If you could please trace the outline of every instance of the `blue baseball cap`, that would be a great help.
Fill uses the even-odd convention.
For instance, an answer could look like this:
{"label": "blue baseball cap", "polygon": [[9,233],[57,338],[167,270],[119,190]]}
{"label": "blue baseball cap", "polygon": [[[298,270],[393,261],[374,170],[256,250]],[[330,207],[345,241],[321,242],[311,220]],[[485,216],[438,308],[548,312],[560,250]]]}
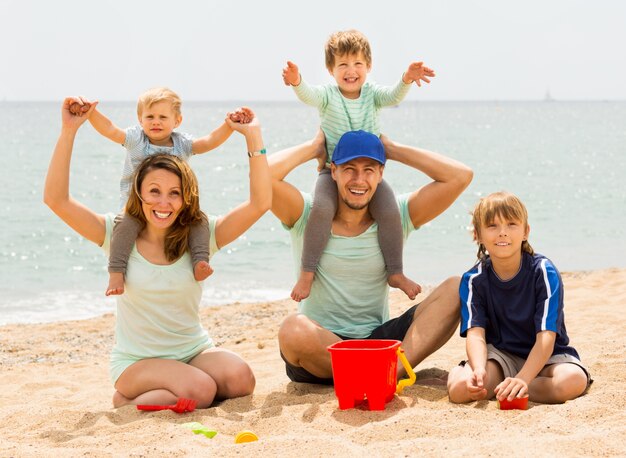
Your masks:
{"label": "blue baseball cap", "polygon": [[357,158],[370,158],[384,165],[386,161],[384,148],[380,140],[376,135],[362,130],[350,131],[343,134],[336,145],[331,161],[337,165],[343,164]]}

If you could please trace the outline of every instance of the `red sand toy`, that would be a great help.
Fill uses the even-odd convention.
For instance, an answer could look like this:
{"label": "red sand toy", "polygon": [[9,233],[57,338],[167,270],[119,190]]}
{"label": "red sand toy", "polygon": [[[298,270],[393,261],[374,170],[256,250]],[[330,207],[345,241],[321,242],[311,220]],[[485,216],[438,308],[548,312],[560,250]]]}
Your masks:
{"label": "red sand toy", "polygon": [[[384,410],[386,403],[393,399],[395,393],[400,394],[405,386],[412,385],[415,381],[416,377],[400,346],[401,342],[396,340],[380,340],[357,339],[338,342],[328,347],[331,357],[335,391],[338,401],[340,410],[350,409],[367,400],[369,410]],[[410,379],[406,380],[401,380],[396,387],[397,363],[399,357]]]}
{"label": "red sand toy", "polygon": [[182,398],[178,398],[177,404],[173,405],[137,405],[138,410],[150,411],[171,410],[177,413],[191,412],[194,411],[197,404],[197,400]]}
{"label": "red sand toy", "polygon": [[498,408],[501,410],[528,410],[528,397],[524,397],[522,398],[514,398],[511,402],[506,399],[501,401],[497,401]]}

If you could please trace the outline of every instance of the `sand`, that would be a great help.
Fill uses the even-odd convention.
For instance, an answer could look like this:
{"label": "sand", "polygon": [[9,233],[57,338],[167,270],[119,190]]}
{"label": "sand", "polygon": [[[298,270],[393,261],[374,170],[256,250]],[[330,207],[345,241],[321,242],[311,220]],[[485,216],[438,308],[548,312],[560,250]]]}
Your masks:
{"label": "sand", "polygon": [[[238,352],[251,364],[258,381],[253,396],[225,401],[211,408],[180,415],[170,411],[145,413],[129,406],[115,410],[111,406],[112,387],[108,375],[108,354],[113,342],[114,315],[86,320],[0,327],[0,457],[217,456],[442,456],[454,455],[503,456],[626,456],[626,270],[613,269],[563,274],[566,291],[566,322],[571,340],[596,380],[586,395],[561,405],[543,405],[531,403],[528,411],[499,411],[494,400],[455,406],[448,401],[444,385],[413,385],[388,404],[383,412],[358,409],[339,411],[332,387],[290,383],[278,353],[276,334],[281,319],[296,308],[291,300],[258,304],[237,304],[202,310],[202,319],[218,344]],[[418,381],[442,376],[464,357],[464,340],[456,334],[445,346],[417,367]],[[195,420],[219,432],[213,439],[194,434],[180,425]],[[253,430],[260,438],[258,442],[234,444],[235,434],[242,430]],[[394,292],[392,296],[392,315],[397,315],[412,303]]]}

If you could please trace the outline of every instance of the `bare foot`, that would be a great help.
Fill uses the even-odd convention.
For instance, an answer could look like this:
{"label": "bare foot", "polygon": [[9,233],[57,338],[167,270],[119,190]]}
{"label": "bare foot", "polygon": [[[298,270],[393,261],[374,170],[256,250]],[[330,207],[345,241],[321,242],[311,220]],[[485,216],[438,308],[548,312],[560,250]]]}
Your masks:
{"label": "bare foot", "polygon": [[415,299],[417,295],[421,292],[421,286],[408,278],[402,273],[393,274],[388,276],[388,282],[389,286],[400,289],[411,299]]}
{"label": "bare foot", "polygon": [[198,261],[194,267],[194,277],[196,281],[202,281],[209,277],[214,271],[210,266],[208,262],[204,261]]}
{"label": "bare foot", "polygon": [[487,391],[485,388],[473,387],[468,387],[468,394],[471,400],[474,401],[478,401],[483,400],[487,398]]}
{"label": "bare foot", "polygon": [[301,271],[300,277],[298,281],[294,287],[291,293],[291,298],[295,301],[299,302],[309,296],[314,277],[314,272]]}
{"label": "bare foot", "polygon": [[110,272],[109,275],[109,283],[107,289],[105,293],[106,296],[115,295],[120,295],[124,293],[124,274],[120,272]]}
{"label": "bare foot", "polygon": [[118,408],[126,405],[131,404],[131,400],[125,397],[120,393],[116,390],[115,392],[112,399],[113,405],[114,408]]}
{"label": "bare foot", "polygon": [[315,146],[318,165],[317,169],[320,173],[326,166],[328,156],[326,148],[326,141],[325,136],[322,130],[320,129],[317,135],[312,141],[312,146]]}

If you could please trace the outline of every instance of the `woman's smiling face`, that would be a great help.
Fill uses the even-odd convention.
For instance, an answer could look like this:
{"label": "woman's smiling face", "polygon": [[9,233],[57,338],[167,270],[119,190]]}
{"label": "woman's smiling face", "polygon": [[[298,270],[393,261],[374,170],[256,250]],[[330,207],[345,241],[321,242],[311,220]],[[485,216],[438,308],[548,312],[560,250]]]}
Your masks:
{"label": "woman's smiling face", "polygon": [[140,191],[143,211],[148,225],[152,225],[156,228],[163,229],[169,228],[176,219],[182,208],[183,202],[181,180],[176,174],[164,169],[154,169],[146,174],[142,182]]}

